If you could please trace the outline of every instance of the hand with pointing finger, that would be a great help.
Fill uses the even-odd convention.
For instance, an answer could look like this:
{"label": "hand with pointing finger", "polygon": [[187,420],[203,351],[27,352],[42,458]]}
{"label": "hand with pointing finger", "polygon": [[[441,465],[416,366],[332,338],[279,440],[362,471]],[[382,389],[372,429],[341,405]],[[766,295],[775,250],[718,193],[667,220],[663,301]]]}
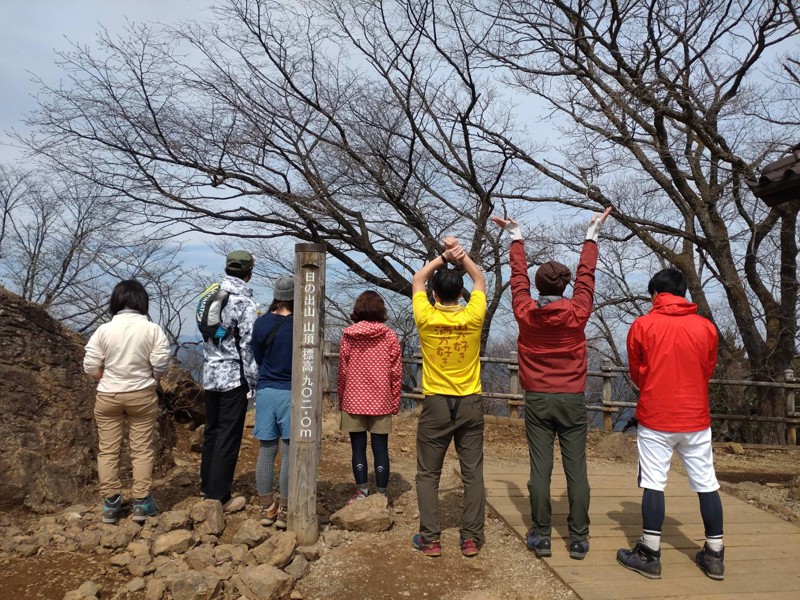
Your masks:
{"label": "hand with pointing finger", "polygon": [[598,213],[593,215],[586,233],[586,240],[597,242],[599,237],[599,231],[602,225],[611,212],[613,207],[609,206],[602,214]]}

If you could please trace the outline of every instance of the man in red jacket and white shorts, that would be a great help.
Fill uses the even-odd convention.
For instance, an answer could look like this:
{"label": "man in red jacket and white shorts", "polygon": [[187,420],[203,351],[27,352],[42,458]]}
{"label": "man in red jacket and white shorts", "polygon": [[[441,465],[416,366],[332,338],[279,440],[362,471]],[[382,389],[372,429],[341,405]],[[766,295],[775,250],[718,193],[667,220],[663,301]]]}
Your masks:
{"label": "man in red jacket and white shorts", "polygon": [[686,278],[679,270],[672,268],[655,273],[647,287],[654,306],[648,314],[635,320],[628,334],[627,345],[630,376],[639,389],[637,441],[639,453],[639,486],[644,489],[642,501],[643,535],[632,549],[619,549],[617,559],[620,564],[649,578],[661,578],[660,541],[665,511],[664,491],[673,452],[677,452],[683,462],[692,490],[698,493],[706,540],[704,548],[697,553],[696,562],[709,578],[719,580],[724,579],[723,514],[713,462],[708,386],[716,364],[718,336],[715,326],[708,320],[696,314],[697,307],[684,298],[687,288]]}

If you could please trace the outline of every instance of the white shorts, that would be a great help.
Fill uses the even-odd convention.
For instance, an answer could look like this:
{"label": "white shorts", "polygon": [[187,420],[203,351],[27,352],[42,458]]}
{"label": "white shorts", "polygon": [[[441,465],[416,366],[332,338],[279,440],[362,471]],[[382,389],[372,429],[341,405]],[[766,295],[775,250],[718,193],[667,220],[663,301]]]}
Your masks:
{"label": "white shorts", "polygon": [[667,483],[667,475],[670,468],[673,451],[677,451],[686,471],[692,492],[712,492],[720,488],[715,475],[710,428],[700,431],[688,433],[674,433],[655,431],[639,425],[637,431],[637,443],[639,455],[639,474],[638,479],[639,487],[663,492]]}

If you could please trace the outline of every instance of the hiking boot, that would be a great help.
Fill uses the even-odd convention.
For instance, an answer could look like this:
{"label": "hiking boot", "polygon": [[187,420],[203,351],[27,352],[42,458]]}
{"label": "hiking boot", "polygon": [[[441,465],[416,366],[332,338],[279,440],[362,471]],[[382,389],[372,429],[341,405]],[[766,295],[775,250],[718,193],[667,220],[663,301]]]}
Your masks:
{"label": "hiking boot", "polygon": [[425,541],[421,533],[415,533],[412,537],[412,546],[416,549],[421,550],[423,554],[429,557],[440,557],[442,554],[442,549],[439,539],[428,542]]}
{"label": "hiking boot", "polygon": [[476,542],[471,539],[464,540],[462,539],[460,544],[461,550],[462,555],[466,557],[473,557],[479,554],[479,549]]}
{"label": "hiking boot", "polygon": [[589,550],[589,540],[582,540],[580,541],[575,541],[570,543],[568,548],[569,550],[569,557],[576,560],[583,560],[588,552]]}
{"label": "hiking boot", "polygon": [[660,550],[656,551],[649,548],[640,541],[631,549],[619,549],[617,555],[617,560],[619,564],[648,578],[655,579],[660,579],[661,575]]}
{"label": "hiking boot", "polygon": [[133,499],[132,518],[133,521],[141,523],[145,521],[149,517],[157,514],[157,506],[151,494],[148,494],[148,496],[142,499]]}
{"label": "hiking boot", "polygon": [[260,506],[260,518],[259,523],[263,526],[269,526],[275,523],[278,513],[278,504],[275,500],[268,506]]}
{"label": "hiking boot", "polygon": [[544,536],[536,534],[534,527],[531,527],[526,534],[526,546],[533,551],[538,558],[549,557],[552,555],[551,542],[551,538],[548,536]]}
{"label": "hiking boot", "polygon": [[102,499],[102,522],[108,524],[112,524],[116,523],[124,507],[124,500],[120,493],[111,497]]}
{"label": "hiking boot", "polygon": [[362,500],[368,497],[368,491],[364,489],[357,488],[354,494],[348,499],[347,504],[348,505],[352,504],[357,501]]}
{"label": "hiking boot", "polygon": [[277,529],[283,530],[287,529],[288,523],[287,506],[279,506],[276,519],[274,524]]}
{"label": "hiking boot", "polygon": [[235,496],[230,498],[227,502],[223,504],[223,512],[228,513],[238,512],[243,509],[246,505],[246,499],[242,496]]}
{"label": "hiking boot", "polygon": [[713,551],[705,544],[702,550],[697,553],[696,558],[696,564],[709,578],[720,581],[724,579],[724,548],[718,552]]}

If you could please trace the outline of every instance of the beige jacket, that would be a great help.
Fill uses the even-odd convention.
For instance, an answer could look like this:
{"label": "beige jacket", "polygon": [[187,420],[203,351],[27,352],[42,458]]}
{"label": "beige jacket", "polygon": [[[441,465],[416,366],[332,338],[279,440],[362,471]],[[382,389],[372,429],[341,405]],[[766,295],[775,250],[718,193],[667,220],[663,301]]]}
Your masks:
{"label": "beige jacket", "polygon": [[167,371],[170,354],[169,343],[160,326],[149,321],[147,317],[135,311],[125,309],[114,316],[111,321],[100,326],[91,337],[85,348],[85,355],[83,365],[86,374],[95,375],[102,371],[102,376],[96,390],[106,393],[115,393],[135,391],[156,385],[156,380]]}

